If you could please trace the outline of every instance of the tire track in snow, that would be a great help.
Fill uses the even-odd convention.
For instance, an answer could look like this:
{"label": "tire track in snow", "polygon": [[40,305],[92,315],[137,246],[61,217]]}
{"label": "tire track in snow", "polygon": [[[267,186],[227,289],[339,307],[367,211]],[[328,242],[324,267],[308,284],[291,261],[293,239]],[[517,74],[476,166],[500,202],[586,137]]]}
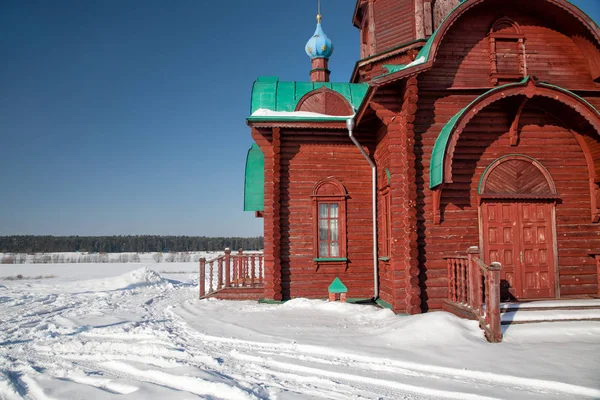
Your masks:
{"label": "tire track in snow", "polygon": [[[418,377],[431,380],[461,383],[468,389],[474,385],[481,387],[498,388],[515,393],[526,392],[539,396],[552,395],[557,397],[572,396],[594,399],[600,398],[600,390],[566,383],[461,369],[414,363],[377,357],[371,357],[347,353],[333,348],[291,343],[273,344],[213,336],[187,329],[187,334],[195,337],[206,345],[210,343],[218,343],[223,348],[232,348],[241,360],[246,356],[266,371],[276,365],[290,372],[295,361],[302,358],[308,361],[326,366],[326,368],[314,368],[305,372],[320,377],[327,376],[332,365],[338,368],[347,368],[351,366],[358,381],[363,379],[365,371],[381,372],[385,371],[397,376],[408,378]],[[442,392],[431,394],[415,386],[401,390],[440,398]],[[470,393],[448,391],[447,398],[468,398]],[[185,324],[182,318],[168,309],[173,320],[179,319],[181,324]],[[286,362],[278,363],[272,357],[287,357]],[[262,353],[271,357],[253,358],[251,354]],[[298,366],[298,371],[304,370],[302,366]]]}

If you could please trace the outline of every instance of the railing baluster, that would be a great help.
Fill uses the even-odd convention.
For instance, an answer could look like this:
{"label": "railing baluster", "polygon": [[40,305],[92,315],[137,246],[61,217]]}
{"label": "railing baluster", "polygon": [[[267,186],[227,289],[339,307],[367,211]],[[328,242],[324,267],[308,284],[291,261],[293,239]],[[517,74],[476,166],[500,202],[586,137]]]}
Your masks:
{"label": "railing baluster", "polygon": [[244,250],[240,249],[238,251],[238,259],[239,265],[238,263],[239,275],[239,281],[240,285],[238,286],[244,287],[246,282],[245,266],[243,251]]}
{"label": "railing baluster", "polygon": [[209,293],[211,293],[214,291],[213,284],[214,266],[214,260],[211,260],[209,263]]}
{"label": "railing baluster", "polygon": [[260,255],[262,256],[259,256],[259,284],[262,285],[264,284],[264,255]]}
{"label": "railing baluster", "polygon": [[217,260],[218,264],[218,287],[217,285],[218,290],[222,289],[223,287],[223,258],[219,257]]}
{"label": "railing baluster", "polygon": [[255,284],[256,267],[255,264],[256,258],[253,254],[251,257],[250,255],[251,274],[251,285],[254,286]]}
{"label": "railing baluster", "polygon": [[205,281],[206,277],[206,273],[205,268],[206,259],[202,257],[199,261],[199,293],[200,297],[202,297],[206,294],[205,287],[206,283]]}

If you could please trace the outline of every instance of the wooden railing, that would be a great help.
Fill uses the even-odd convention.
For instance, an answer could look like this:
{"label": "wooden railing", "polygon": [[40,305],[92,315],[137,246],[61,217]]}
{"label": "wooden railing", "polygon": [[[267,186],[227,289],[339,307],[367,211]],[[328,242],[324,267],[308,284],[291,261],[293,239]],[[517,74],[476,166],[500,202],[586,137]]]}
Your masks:
{"label": "wooden railing", "polygon": [[501,264],[495,262],[488,266],[479,257],[479,248],[472,247],[467,250],[467,256],[446,257],[448,269],[448,302],[460,309],[469,313],[480,323],[480,327],[485,331],[486,338],[491,342],[501,342],[502,338],[500,307],[500,276]]}
{"label": "wooden railing", "polygon": [[204,297],[210,294],[226,288],[251,288],[262,287],[264,284],[264,254],[260,253],[245,253],[241,250],[233,254],[230,249],[225,249],[225,254],[210,260],[203,258],[199,260],[200,268],[200,275],[199,283],[200,297]]}

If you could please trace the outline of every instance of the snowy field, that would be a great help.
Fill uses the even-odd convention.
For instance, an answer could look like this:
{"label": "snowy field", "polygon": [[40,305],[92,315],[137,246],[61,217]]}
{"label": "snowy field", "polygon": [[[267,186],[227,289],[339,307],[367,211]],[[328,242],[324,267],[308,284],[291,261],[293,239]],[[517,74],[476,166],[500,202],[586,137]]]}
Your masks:
{"label": "snowy field", "polygon": [[444,312],[404,318],[377,307],[298,299],[279,305],[197,299],[197,263],[143,263],[139,264],[48,264],[0,265],[0,276],[55,276],[48,279],[0,281],[0,399],[255,399],[541,399],[600,399],[600,322],[511,325],[506,330],[503,344],[487,344],[476,322],[462,320]]}

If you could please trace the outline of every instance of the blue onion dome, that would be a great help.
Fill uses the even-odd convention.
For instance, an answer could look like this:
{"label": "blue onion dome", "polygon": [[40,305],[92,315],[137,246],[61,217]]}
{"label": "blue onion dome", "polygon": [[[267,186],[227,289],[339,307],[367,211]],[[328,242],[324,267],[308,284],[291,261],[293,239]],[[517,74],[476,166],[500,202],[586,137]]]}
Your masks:
{"label": "blue onion dome", "polygon": [[312,59],[319,58],[324,58],[328,59],[332,54],[334,49],[332,42],[327,36],[324,32],[321,25],[321,15],[317,15],[317,24],[316,29],[314,35],[310,38],[305,47],[306,54]]}

